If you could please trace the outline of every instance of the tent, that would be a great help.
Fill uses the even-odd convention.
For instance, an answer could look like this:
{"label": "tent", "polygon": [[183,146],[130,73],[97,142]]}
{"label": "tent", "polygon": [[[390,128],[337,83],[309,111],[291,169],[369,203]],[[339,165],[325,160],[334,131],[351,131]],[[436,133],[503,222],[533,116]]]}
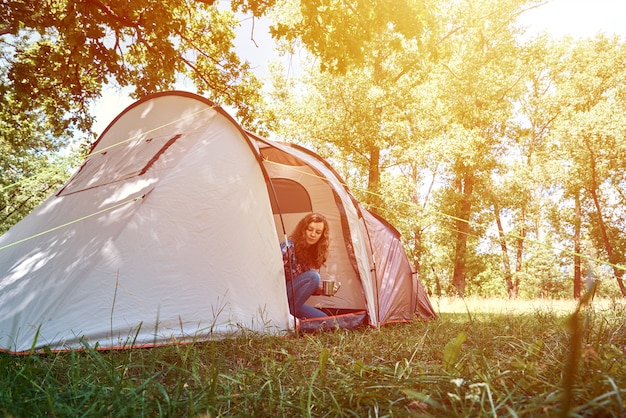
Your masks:
{"label": "tent", "polygon": [[314,297],[308,302],[321,307],[337,318],[363,315],[363,321],[375,327],[390,322],[435,318],[435,313],[401,245],[398,232],[387,222],[362,207],[334,171],[321,157],[299,146],[265,140],[242,129],[224,110],[198,95],[174,90],[147,96],[122,111],[99,137],[85,161],[64,186],[0,238],[0,351],[17,353],[43,349],[62,350],[81,348],[86,344],[103,349],[155,345],[217,337],[244,329],[277,334],[300,326],[289,313],[279,243],[303,215],[314,210],[326,214],[331,228],[331,257],[321,271],[323,277],[335,276],[343,285],[334,297]]}

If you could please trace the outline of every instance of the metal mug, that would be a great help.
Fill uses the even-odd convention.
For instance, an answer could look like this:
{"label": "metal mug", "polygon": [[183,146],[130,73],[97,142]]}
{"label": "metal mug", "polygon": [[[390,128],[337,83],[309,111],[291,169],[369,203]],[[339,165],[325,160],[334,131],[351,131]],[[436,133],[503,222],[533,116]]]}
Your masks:
{"label": "metal mug", "polygon": [[326,296],[334,296],[338,288],[337,283],[338,282],[327,280],[323,280],[322,283],[323,294]]}

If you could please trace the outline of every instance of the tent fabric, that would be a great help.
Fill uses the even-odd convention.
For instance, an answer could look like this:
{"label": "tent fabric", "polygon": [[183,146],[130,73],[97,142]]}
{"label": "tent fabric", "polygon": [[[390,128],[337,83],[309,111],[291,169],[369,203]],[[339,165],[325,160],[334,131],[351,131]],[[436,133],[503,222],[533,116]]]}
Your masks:
{"label": "tent fabric", "polygon": [[[332,298],[320,296],[310,298],[311,302],[320,308],[330,312],[367,308],[370,323],[377,326],[392,322],[410,321],[416,316],[425,320],[435,318],[436,314],[421,283],[414,272],[402,245],[399,232],[385,220],[365,209],[350,192],[345,183],[332,167],[318,155],[294,144],[282,144],[258,138],[256,140],[270,144],[269,151],[261,144],[259,146],[270,176],[292,176],[302,183],[324,181],[324,188],[332,189],[341,204],[334,208],[330,198],[325,199],[326,206],[314,205],[314,210],[323,212],[330,221],[333,241],[327,266],[321,269],[322,279],[340,279],[342,286],[339,293]],[[354,208],[356,214],[349,217],[353,223],[344,227],[342,222],[338,222],[339,212],[345,208]],[[348,261],[353,243],[357,243],[358,263]],[[303,214],[289,217],[290,231]],[[332,232],[338,229],[343,233],[349,230],[347,237]],[[340,228],[333,228],[340,223]]]}
{"label": "tent fabric", "polygon": [[[331,257],[320,273],[343,283],[336,297],[314,297],[308,302],[335,314],[365,310],[370,326],[436,316],[401,246],[397,231],[361,206],[327,162],[302,147],[269,141],[246,132],[222,109],[198,95],[177,91],[154,94],[138,101],[120,113],[97,140],[90,154],[68,183],[0,238],[0,351],[17,353],[43,349],[62,350],[81,348],[85,344],[102,348],[149,346],[219,337],[243,329],[272,333],[291,331],[295,323],[289,313],[279,242],[309,210],[325,213],[331,224]],[[310,201],[299,204],[306,194]]]}
{"label": "tent fabric", "polygon": [[[312,211],[311,200],[309,194],[301,184],[293,180],[281,178],[271,179],[271,190],[269,195],[272,207],[273,214],[288,213],[307,213]],[[280,202],[280,208],[277,203]]]}

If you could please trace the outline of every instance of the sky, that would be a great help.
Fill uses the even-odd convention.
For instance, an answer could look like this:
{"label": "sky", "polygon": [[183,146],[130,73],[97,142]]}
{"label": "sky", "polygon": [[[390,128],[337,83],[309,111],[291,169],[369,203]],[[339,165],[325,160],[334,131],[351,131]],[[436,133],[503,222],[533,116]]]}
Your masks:
{"label": "sky", "polygon": [[[579,38],[592,37],[601,32],[607,34],[618,34],[626,39],[626,0],[548,0],[546,4],[527,12],[521,21],[528,26],[528,33],[532,35],[545,31],[553,37],[571,36]],[[273,61],[280,61],[285,69],[293,72],[298,66],[298,57],[279,57],[274,50],[274,45],[268,33],[268,20],[242,18],[235,46],[241,57],[249,61],[260,79],[264,79],[268,72],[268,64]],[[103,98],[95,104],[94,111],[97,116],[94,131],[99,135],[122,110],[133,102],[127,95],[110,88],[103,92]]]}
{"label": "sky", "polygon": [[616,33],[626,37],[626,1],[622,0],[549,0],[547,4],[528,12],[526,18],[526,23],[530,25],[530,31],[535,32],[546,30],[550,35],[558,37],[568,35],[576,37],[592,37],[601,32],[608,34]]}

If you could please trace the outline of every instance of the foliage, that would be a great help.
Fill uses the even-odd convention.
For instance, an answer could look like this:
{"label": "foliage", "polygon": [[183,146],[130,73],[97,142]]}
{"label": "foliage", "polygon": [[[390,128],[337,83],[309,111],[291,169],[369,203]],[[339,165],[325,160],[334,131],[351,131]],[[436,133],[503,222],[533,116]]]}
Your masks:
{"label": "foliage", "polygon": [[206,93],[208,97],[238,108],[238,114],[245,126],[252,126],[258,120],[260,107],[259,83],[250,71],[249,64],[242,62],[233,51],[234,28],[237,23],[230,11],[221,11],[209,1],[180,0],[167,2],[157,2],[150,0],[131,2],[120,1],[104,2],[97,1],[51,0],[40,4],[35,8],[29,2],[10,2],[2,8],[6,12],[0,24],[0,53],[5,69],[1,81],[3,106],[11,99],[14,112],[27,113],[39,111],[46,115],[49,131],[56,137],[71,129],[89,131],[92,120],[88,105],[100,95],[105,84],[114,83],[121,87],[134,86],[133,97],[141,97],[148,93],[172,88],[178,76],[185,75],[192,80],[199,93]]}
{"label": "foliage", "polygon": [[[295,2],[284,8],[292,8],[288,19],[281,19],[272,26],[271,31],[275,38],[289,42],[297,40],[302,43],[309,52],[320,59],[321,70],[341,73],[366,63],[371,55],[370,48],[378,42],[377,35],[391,31],[406,40],[423,40],[428,43],[426,28],[429,22],[434,23],[430,14],[432,7],[431,2],[420,0],[351,0],[347,1],[325,0]],[[388,44],[388,50],[400,52],[403,46],[399,38]]]}
{"label": "foliage", "polygon": [[518,22],[524,11],[542,4],[544,0],[468,1],[441,0],[363,1],[234,0],[231,9],[273,18],[273,32],[284,51],[302,47],[309,58],[303,78],[274,76],[272,93],[261,99],[259,83],[232,50],[234,15],[207,1],[178,0],[160,4],[150,0],[133,2],[49,1],[36,10],[25,2],[9,2],[0,21],[0,200],[4,220],[0,230],[5,230],[59,184],[68,171],[51,153],[72,143],[83,132],[88,142],[91,123],[89,104],[98,97],[105,83],[134,87],[134,97],[171,87],[178,77],[185,77],[211,99],[238,107],[240,121],[247,128],[310,147],[329,160],[362,202],[396,226],[402,233],[407,251],[425,286],[434,294],[462,291],[469,295],[504,295],[511,297],[564,296],[573,294],[572,278],[579,274],[575,266],[590,260],[604,265],[599,292],[613,296],[610,278],[623,295],[626,253],[624,176],[626,115],[626,45],[621,38],[601,35],[590,39],[527,37]]}
{"label": "foliage", "polygon": [[[263,116],[263,101],[260,92],[261,84],[253,74],[248,63],[242,61],[233,50],[234,30],[238,23],[231,11],[218,9],[212,0],[138,1],[111,1],[47,0],[41,2],[3,1],[0,19],[0,162],[0,206],[2,213],[0,233],[21,218],[66,180],[69,173],[63,162],[53,168],[54,161],[61,159],[54,153],[78,142],[87,146],[94,139],[92,105],[101,95],[105,87],[111,85],[120,88],[132,87],[132,97],[139,98],[149,93],[173,88],[176,82],[185,77],[193,83],[197,92],[218,103],[235,106],[242,125],[264,133],[272,123],[270,115]],[[264,11],[254,0],[237,7],[250,7],[255,14]]]}
{"label": "foliage", "polygon": [[[524,36],[517,17],[542,2],[520,0],[467,2],[442,1],[424,2],[422,35],[404,33],[391,24],[351,40],[367,46],[356,55],[344,50],[347,59],[341,62],[324,56],[304,38],[317,35],[316,42],[331,44],[329,54],[337,53],[332,42],[344,39],[333,31],[314,34],[312,27],[327,18],[284,36],[298,37],[316,58],[307,75],[297,82],[276,80],[274,107],[281,118],[277,136],[312,147],[334,164],[360,200],[399,227],[416,269],[429,289],[460,290],[471,294],[500,293],[494,286],[498,282],[511,297],[560,296],[571,294],[574,256],[582,241],[586,242],[579,260],[595,254],[615,267],[615,277],[622,281],[624,244],[623,192],[623,145],[625,90],[619,80],[624,74],[624,44],[620,39],[602,37],[577,41]],[[368,13],[355,2],[354,9],[338,10],[338,2],[316,2],[309,4],[325,13],[332,9],[348,30],[367,20]],[[296,12],[284,13],[284,29],[309,21],[312,12],[303,6]],[[535,244],[552,246],[552,257],[537,250]],[[574,210],[574,196],[582,196],[580,214]]]}
{"label": "foliage", "polygon": [[71,153],[67,155],[29,155],[28,160],[24,159],[20,163],[21,168],[17,169],[9,158],[2,160],[2,166],[0,178],[0,184],[6,184],[0,191],[0,234],[4,233],[18,220],[25,216],[65,183],[70,174],[79,164],[77,160],[79,153]]}
{"label": "foliage", "polygon": [[503,277],[501,256],[494,254],[479,254],[473,258],[477,260],[473,264],[480,261],[480,269],[473,274],[466,278],[468,287],[467,292],[468,296],[475,297],[501,297],[503,298],[507,296],[506,288],[503,284]]}
{"label": "foliage", "polygon": [[[283,337],[262,336],[245,332],[232,338],[150,349],[130,349],[103,353],[87,346],[81,351],[16,356],[1,354],[0,409],[6,416],[198,416],[558,416],[565,416],[569,412],[583,416],[623,416],[626,408],[626,341],[623,331],[626,309],[623,303],[597,300],[574,315],[574,305],[540,300],[523,303],[489,299],[461,300],[436,299],[441,318],[437,321],[390,325],[380,328]],[[572,397],[569,411],[562,411],[562,397],[570,389]],[[564,373],[573,376],[568,382],[561,380]],[[575,341],[580,341],[579,350],[572,350]]]}

